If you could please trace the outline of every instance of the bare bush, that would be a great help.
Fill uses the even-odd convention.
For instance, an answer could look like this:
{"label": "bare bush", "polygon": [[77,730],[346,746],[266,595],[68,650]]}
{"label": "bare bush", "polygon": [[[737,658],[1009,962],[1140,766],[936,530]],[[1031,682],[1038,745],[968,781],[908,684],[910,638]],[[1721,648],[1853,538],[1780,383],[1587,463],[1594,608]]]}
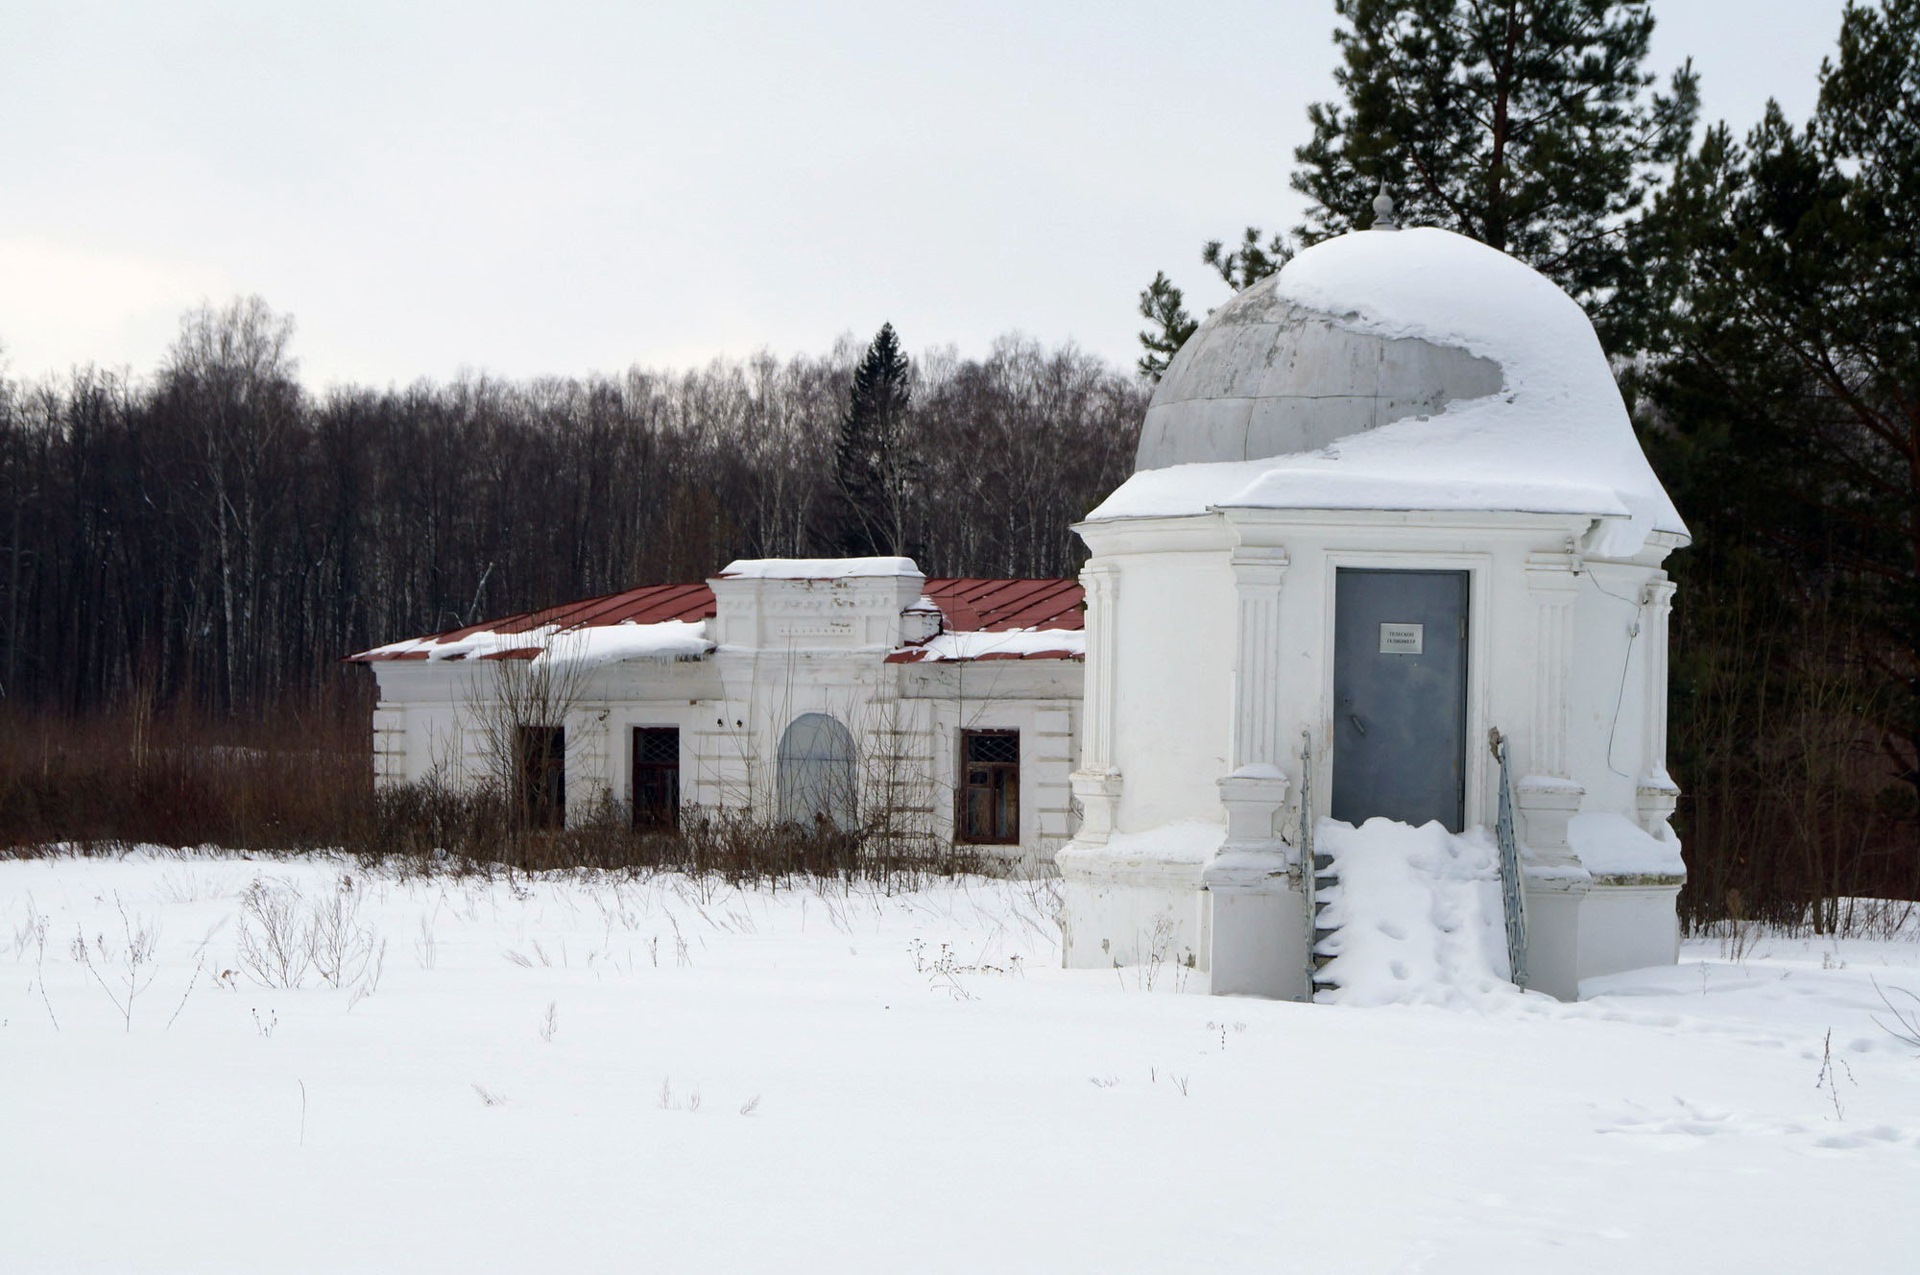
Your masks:
{"label": "bare bush", "polygon": [[239,960],[244,972],[254,981],[265,987],[299,988],[311,973],[331,987],[353,989],[352,1005],[376,990],[384,965],[385,941],[360,920],[361,895],[350,875],[342,874],[329,892],[308,902],[295,882],[283,879],[255,878],[242,897],[239,930]]}
{"label": "bare bush", "polygon": [[305,918],[300,889],[292,881],[255,878],[242,897],[239,927],[239,961],[245,974],[264,987],[295,988],[302,986],[313,962],[312,934]]}
{"label": "bare bush", "polygon": [[71,949],[74,959],[84,967],[123,1018],[123,1029],[130,1032],[137,997],[151,985],[157,975],[155,956],[159,935],[158,925],[146,919],[130,916],[116,894],[115,901],[124,933],[119,944],[110,943],[103,932],[97,934],[90,945],[83,932],[77,930]]}
{"label": "bare bush", "polygon": [[1887,1018],[1874,1017],[1875,1023],[1904,1044],[1920,1050],[1920,996],[1905,988],[1894,987],[1891,991],[1881,986],[1876,979],[1873,984],[1887,1014]]}
{"label": "bare bush", "polygon": [[332,892],[312,903],[308,923],[308,938],[313,967],[322,981],[336,988],[360,982],[373,964],[377,950],[384,950],[372,929],[360,923],[361,895],[350,876],[342,874]]}

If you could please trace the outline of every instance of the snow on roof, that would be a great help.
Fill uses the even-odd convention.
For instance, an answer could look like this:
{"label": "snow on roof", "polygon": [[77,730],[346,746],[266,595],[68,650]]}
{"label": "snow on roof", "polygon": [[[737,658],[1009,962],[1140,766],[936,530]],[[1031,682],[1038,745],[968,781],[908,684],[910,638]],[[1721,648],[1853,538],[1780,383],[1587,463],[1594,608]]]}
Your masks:
{"label": "snow on roof", "polygon": [[1019,659],[1083,660],[1085,655],[1085,635],[1083,631],[1058,629],[1018,629],[987,632],[977,631],[947,632],[939,634],[922,644],[903,648],[888,655],[887,662],[899,663]]}
{"label": "snow on roof", "polygon": [[1020,659],[1077,660],[1085,659],[1083,589],[1076,581],[1060,579],[1008,579],[932,579],[926,584],[927,598],[941,613],[945,630],[924,642],[900,648],[887,656],[887,662],[901,663]]}
{"label": "snow on roof", "polygon": [[1006,579],[946,578],[928,580],[924,587],[929,599],[942,612],[947,630],[970,632],[1001,632],[1019,629],[1076,630],[1083,628],[1083,588],[1072,579]]}
{"label": "snow on roof", "polygon": [[[697,659],[713,649],[703,622],[716,613],[716,598],[707,584],[649,586],[511,616],[377,647],[347,658],[363,663],[405,660],[536,659],[546,654],[587,665],[639,658]],[[894,662],[988,659],[1083,659],[1083,588],[1071,579],[926,579],[916,610],[929,605],[940,613],[945,631],[926,644],[904,647],[887,658]],[[854,564],[907,562],[911,559],[849,559]],[[769,575],[762,578],[824,578]],[[787,563],[809,560],[757,560]]]}
{"label": "snow on roof", "polygon": [[[1412,338],[1489,359],[1500,365],[1505,381],[1497,393],[1447,404],[1437,412],[1346,435],[1317,450],[1257,460],[1184,464],[1137,472],[1089,516],[1089,520],[1194,514],[1225,507],[1342,509],[1495,510],[1582,514],[1608,520],[1592,549],[1605,556],[1631,555],[1655,529],[1685,535],[1685,526],[1644,456],[1593,326],[1577,303],[1539,273],[1492,247],[1442,229],[1354,232],[1322,242],[1296,256],[1269,285],[1276,296],[1382,340]],[[1247,357],[1272,359],[1275,351],[1249,349]]]}
{"label": "snow on roof", "polygon": [[718,574],[720,578],[749,578],[797,580],[919,576],[921,572],[914,560],[907,557],[850,557],[822,559],[743,559],[732,562]]}
{"label": "snow on roof", "polygon": [[[622,625],[647,628],[673,620],[691,625],[715,614],[715,601],[711,590],[702,583],[648,586],[530,611],[377,647],[348,657],[350,662],[420,660],[532,658],[545,649],[555,634],[589,628]],[[661,641],[684,639],[684,632],[662,631]]]}
{"label": "snow on roof", "polygon": [[1677,841],[1657,839],[1623,815],[1604,812],[1582,812],[1573,816],[1568,825],[1568,844],[1589,874],[1597,876],[1643,876],[1684,878],[1686,870]]}
{"label": "snow on roof", "polygon": [[644,659],[671,660],[700,658],[715,647],[706,635],[706,621],[667,620],[646,624],[625,620],[563,628],[550,624],[528,629],[470,629],[452,637],[444,635],[397,642],[350,657],[353,661],[418,660],[435,661],[526,659],[581,669],[627,660]]}

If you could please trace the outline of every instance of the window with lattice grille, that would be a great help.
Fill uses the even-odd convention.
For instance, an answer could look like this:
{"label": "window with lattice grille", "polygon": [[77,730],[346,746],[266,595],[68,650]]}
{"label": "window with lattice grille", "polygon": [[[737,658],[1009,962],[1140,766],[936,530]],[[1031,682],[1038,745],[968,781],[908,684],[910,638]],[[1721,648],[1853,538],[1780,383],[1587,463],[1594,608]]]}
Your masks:
{"label": "window with lattice grille", "polygon": [[634,826],[638,828],[670,829],[677,826],[679,808],[680,730],[676,727],[637,727],[633,729],[632,796],[631,801]]}
{"label": "window with lattice grille", "polygon": [[962,732],[962,762],[959,840],[982,844],[1017,844],[1019,840],[1019,732],[978,730]]}

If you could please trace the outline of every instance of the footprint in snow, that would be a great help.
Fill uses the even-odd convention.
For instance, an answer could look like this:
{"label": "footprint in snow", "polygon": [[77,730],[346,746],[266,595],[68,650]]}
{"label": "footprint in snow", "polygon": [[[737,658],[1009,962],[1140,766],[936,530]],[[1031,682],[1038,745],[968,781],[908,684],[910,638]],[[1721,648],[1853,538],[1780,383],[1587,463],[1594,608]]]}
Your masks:
{"label": "footprint in snow", "polygon": [[[1815,1145],[1825,1148],[1838,1149],[1853,1149],[1874,1144],[1892,1144],[1902,1142],[1906,1137],[1904,1131],[1892,1126],[1883,1124],[1867,1128],[1830,1133],[1815,1140]],[[1920,1139],[1916,1139],[1916,1145],[1920,1145]]]}

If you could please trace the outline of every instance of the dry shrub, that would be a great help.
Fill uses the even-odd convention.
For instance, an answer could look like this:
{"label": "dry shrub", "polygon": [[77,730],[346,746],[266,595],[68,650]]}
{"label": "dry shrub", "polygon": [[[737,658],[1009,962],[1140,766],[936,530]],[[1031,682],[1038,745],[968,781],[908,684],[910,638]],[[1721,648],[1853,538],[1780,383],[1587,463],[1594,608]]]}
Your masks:
{"label": "dry shrub", "polygon": [[497,784],[461,789],[431,782],[382,788],[373,785],[370,736],[364,715],[315,720],[291,714],[278,726],[211,721],[183,716],[153,722],[128,714],[75,718],[15,716],[0,723],[0,853],[31,857],[60,847],[87,853],[116,852],[132,845],[207,846],[263,852],[340,851],[419,872],[600,869],[633,872],[677,871],[742,883],[831,877],[905,889],[938,875],[997,870],[1000,863],[904,829],[903,821],[879,811],[860,829],[775,823],[742,810],[686,810],[678,830],[635,829],[626,806],[611,801],[581,812],[567,828],[531,828]]}
{"label": "dry shrub", "polygon": [[291,714],[257,723],[211,720],[183,714],[153,720],[131,712],[78,717],[11,713],[0,719],[0,849],[20,853],[60,842],[84,850],[144,843],[178,846],[202,844],[269,850],[315,849],[338,844],[342,831],[365,819],[372,802],[370,743],[364,716]]}
{"label": "dry shrub", "polygon": [[718,878],[731,884],[786,883],[797,878],[857,880],[888,889],[911,889],[934,877],[1000,870],[1000,862],[931,839],[875,835],[867,830],[842,831],[824,822],[807,825],[774,822],[741,810],[687,808],[678,830],[635,829],[623,804],[604,802],[560,829],[533,828],[514,818],[514,804],[491,789],[453,790],[430,783],[383,789],[373,800],[374,818],[341,846],[362,856],[402,859],[401,866],[426,871],[460,871],[500,866],[531,872],[588,869],[641,873],[669,871]]}

